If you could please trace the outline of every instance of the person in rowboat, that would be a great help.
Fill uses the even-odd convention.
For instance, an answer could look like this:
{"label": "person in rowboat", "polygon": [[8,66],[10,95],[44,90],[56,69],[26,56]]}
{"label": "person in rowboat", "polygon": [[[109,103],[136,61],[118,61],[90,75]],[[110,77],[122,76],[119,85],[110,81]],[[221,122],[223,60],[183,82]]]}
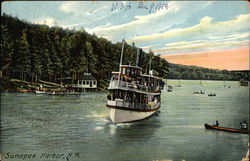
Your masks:
{"label": "person in rowboat", "polygon": [[216,122],[215,126],[219,126],[219,123],[217,119]]}
{"label": "person in rowboat", "polygon": [[245,120],[244,122],[239,124],[241,124],[241,129],[248,129],[247,124],[247,122]]}

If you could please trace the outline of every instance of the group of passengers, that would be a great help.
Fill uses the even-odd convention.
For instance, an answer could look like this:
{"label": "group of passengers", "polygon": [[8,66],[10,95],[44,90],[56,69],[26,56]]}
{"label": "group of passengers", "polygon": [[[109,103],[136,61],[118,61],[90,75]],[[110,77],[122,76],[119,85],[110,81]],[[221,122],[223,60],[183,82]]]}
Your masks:
{"label": "group of passengers", "polygon": [[[121,79],[120,79],[121,81],[131,83],[137,85],[137,89],[138,88],[141,86],[155,87],[156,86],[164,86],[163,82],[164,83],[165,82],[158,80],[156,80],[152,78],[149,80],[146,79],[141,77],[130,77],[127,75],[121,75]],[[112,78],[111,80],[118,80],[118,77],[114,77],[116,78]]]}

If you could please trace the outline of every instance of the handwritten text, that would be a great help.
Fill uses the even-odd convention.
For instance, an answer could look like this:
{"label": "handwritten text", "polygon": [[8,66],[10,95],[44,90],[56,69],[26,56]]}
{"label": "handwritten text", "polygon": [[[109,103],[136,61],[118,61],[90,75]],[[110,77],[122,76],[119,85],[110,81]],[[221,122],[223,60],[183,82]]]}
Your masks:
{"label": "handwritten text", "polygon": [[167,10],[168,8],[169,7],[167,2],[153,2],[149,4],[149,3],[142,2],[138,2],[138,3],[134,5],[134,4],[132,5],[129,1],[127,5],[127,3],[119,2],[115,2],[113,3],[112,4],[111,11],[119,10],[123,10],[125,11],[133,9],[133,8],[138,9],[143,9],[148,11],[148,13],[150,13],[154,10],[158,11],[161,10]]}

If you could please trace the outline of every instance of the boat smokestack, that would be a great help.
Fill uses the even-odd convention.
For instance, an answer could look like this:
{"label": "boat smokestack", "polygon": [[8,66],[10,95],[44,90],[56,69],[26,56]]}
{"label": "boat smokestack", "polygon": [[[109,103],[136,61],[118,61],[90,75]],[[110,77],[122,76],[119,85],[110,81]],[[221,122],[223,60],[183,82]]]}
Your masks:
{"label": "boat smokestack", "polygon": [[137,54],[136,65],[137,67],[141,67],[142,65],[142,58],[143,60],[142,49],[140,48],[137,49]]}

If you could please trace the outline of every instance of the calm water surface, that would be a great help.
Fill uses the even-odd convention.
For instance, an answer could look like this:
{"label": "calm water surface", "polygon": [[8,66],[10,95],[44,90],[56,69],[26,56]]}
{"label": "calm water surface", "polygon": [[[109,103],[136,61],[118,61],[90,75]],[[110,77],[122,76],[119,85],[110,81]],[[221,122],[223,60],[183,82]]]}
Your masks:
{"label": "calm water surface", "polygon": [[[235,127],[239,127],[239,122],[245,120],[249,120],[249,87],[239,87],[238,82],[226,82],[226,87],[224,87],[223,81],[203,81],[201,86],[199,81],[181,81],[181,87],[176,87],[180,82],[169,79],[168,84],[174,86],[173,92],[162,91],[162,102],[161,113],[142,121],[131,123],[113,125],[108,118],[109,109],[105,108],[106,100],[106,93],[86,93],[76,96],[52,96],[39,94],[1,93],[1,151],[3,160],[23,160],[19,158],[10,158],[14,154],[36,154],[35,159],[23,159],[32,161],[36,160],[40,161],[62,161],[66,160],[77,161],[147,161],[169,159],[173,160],[202,161],[234,161],[241,160],[246,154],[249,137],[245,134],[237,134],[207,130],[203,126],[206,122],[212,124],[218,119],[221,126]],[[44,158],[44,153],[51,154],[62,155],[58,158],[49,157]],[[204,95],[197,95],[193,94],[193,90],[202,90],[206,92]],[[216,97],[207,97],[209,92],[218,94]]]}

